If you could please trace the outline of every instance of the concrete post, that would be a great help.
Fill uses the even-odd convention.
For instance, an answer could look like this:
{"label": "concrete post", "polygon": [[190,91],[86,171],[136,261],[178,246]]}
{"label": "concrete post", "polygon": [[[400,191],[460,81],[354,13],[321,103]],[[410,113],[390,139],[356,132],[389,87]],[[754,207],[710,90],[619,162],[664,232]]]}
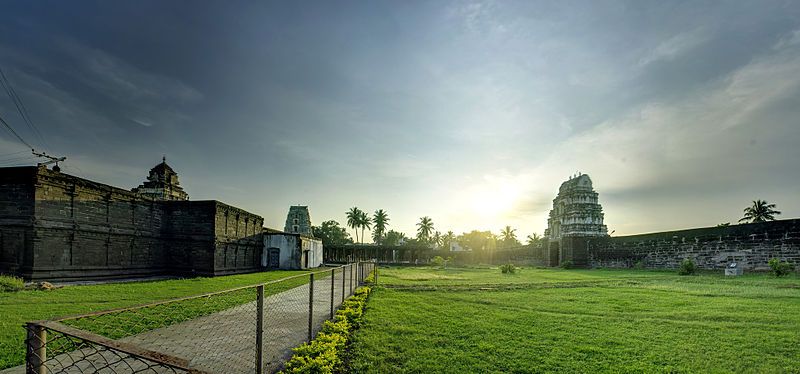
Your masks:
{"label": "concrete post", "polygon": [[331,269],[331,285],[330,306],[330,318],[333,319],[334,317],[334,301],[335,281],[335,269]]}
{"label": "concrete post", "polygon": [[44,327],[34,323],[27,323],[27,338],[26,342],[27,348],[27,355],[26,359],[27,363],[27,373],[32,374],[47,374],[47,370],[46,363],[47,359],[46,354],[47,336],[47,332]]}
{"label": "concrete post", "polygon": [[311,272],[309,282],[309,306],[308,329],[308,342],[311,342],[313,337],[313,317],[314,283],[314,273]]}
{"label": "concrete post", "polygon": [[257,299],[256,342],[256,373],[261,374],[263,369],[263,332],[264,300],[264,285],[259,285],[257,288]]}
{"label": "concrete post", "polygon": [[350,287],[350,295],[352,295],[354,290],[353,289],[353,266],[352,262],[349,266],[350,270],[349,269]]}
{"label": "concrete post", "polygon": [[342,293],[341,298],[343,303],[345,299],[345,283],[346,279],[345,274],[345,266],[343,266],[341,267],[342,271]]}

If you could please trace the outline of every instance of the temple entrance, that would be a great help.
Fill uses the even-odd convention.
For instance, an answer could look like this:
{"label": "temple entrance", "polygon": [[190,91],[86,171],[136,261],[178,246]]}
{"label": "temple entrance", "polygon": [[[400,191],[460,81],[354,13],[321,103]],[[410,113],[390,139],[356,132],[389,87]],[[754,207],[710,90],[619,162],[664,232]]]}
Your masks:
{"label": "temple entrance", "polygon": [[267,251],[267,262],[266,267],[270,269],[278,269],[280,266],[280,249],[276,248],[269,248]]}

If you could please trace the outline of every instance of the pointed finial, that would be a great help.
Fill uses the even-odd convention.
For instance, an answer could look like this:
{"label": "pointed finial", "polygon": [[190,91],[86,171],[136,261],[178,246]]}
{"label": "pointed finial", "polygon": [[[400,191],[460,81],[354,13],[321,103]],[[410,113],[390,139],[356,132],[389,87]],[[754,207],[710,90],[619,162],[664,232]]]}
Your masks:
{"label": "pointed finial", "polygon": [[166,154],[162,155],[162,162],[165,163],[165,159],[166,159],[165,155]]}

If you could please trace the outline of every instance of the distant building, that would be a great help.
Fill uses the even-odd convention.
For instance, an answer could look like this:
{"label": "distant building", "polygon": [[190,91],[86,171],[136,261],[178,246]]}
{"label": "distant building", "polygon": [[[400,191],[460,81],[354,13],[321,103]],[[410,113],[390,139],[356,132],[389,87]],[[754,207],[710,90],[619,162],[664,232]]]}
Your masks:
{"label": "distant building", "polygon": [[304,234],[282,232],[277,230],[268,229],[264,229],[263,233],[264,243],[264,249],[261,260],[261,267],[268,269],[307,269],[321,266],[323,261],[323,245],[321,240]]}
{"label": "distant building", "polygon": [[452,241],[450,242],[449,243],[449,251],[452,252],[458,252],[471,251],[471,249],[462,247],[457,241]]}
{"label": "distant building", "polygon": [[589,176],[585,174],[579,174],[562,183],[557,196],[553,201],[553,207],[549,214],[548,225],[545,235],[550,241],[556,241],[566,237],[590,237],[607,236],[607,227],[603,223],[604,215],[601,206],[598,202],[598,193],[593,190],[592,182]]}
{"label": "distant building", "polygon": [[288,233],[292,233],[301,234],[313,237],[312,225],[308,206],[291,206],[287,215],[284,231]]}
{"label": "distant building", "polygon": [[132,191],[158,200],[173,201],[182,201],[189,200],[189,196],[180,186],[177,173],[165,162],[165,157],[163,157],[162,162],[151,169],[146,181],[137,188],[132,189]]}

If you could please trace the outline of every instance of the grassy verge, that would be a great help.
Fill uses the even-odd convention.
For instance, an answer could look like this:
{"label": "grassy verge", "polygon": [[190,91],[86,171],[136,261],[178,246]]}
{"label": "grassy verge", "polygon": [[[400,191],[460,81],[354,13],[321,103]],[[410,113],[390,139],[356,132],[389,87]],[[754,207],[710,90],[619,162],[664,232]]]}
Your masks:
{"label": "grassy verge", "polygon": [[[362,327],[353,337],[351,368],[352,372],[442,372],[446,373],[485,372],[797,372],[800,365],[800,279],[796,276],[780,279],[761,274],[735,278],[710,275],[683,277],[664,272],[556,270],[525,269],[522,273],[503,276],[495,268],[496,276],[483,269],[458,269],[439,271],[428,268],[381,270],[381,284],[398,287],[374,290]],[[486,284],[557,284],[562,287],[485,288]],[[477,285],[471,289],[455,290],[459,282]]]}
{"label": "grassy verge", "polygon": [[[195,278],[144,282],[73,286],[47,291],[34,290],[0,294],[0,369],[24,364],[24,346],[25,332],[21,325],[28,321],[49,319],[65,315],[80,314],[125,307],[223,290],[243,286],[266,282],[304,273],[306,271],[272,271],[267,272],[207,278]],[[176,303],[137,312],[126,312],[70,322],[76,326],[116,338],[183,321],[256,299],[253,291],[238,291],[219,297]],[[307,282],[307,276],[293,280],[279,283],[265,290],[269,295]],[[123,319],[129,324],[122,325],[116,323]]]}

